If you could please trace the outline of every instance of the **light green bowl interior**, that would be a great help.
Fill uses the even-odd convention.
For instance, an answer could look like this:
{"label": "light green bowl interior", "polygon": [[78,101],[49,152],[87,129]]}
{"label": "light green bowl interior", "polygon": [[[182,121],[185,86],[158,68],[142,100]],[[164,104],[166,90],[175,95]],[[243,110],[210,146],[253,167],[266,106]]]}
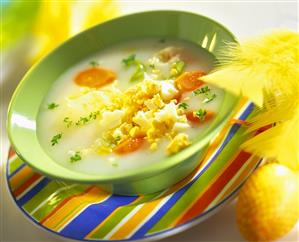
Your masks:
{"label": "light green bowl interior", "polygon": [[195,14],[176,11],[151,11],[125,16],[112,20],[89,29],[65,42],[33,67],[21,81],[14,94],[9,107],[7,127],[10,140],[18,155],[31,166],[43,173],[52,177],[79,182],[95,182],[99,183],[120,182],[148,177],[171,168],[205,147],[218,132],[230,115],[239,99],[226,92],[219,113],[207,131],[198,137],[197,141],[192,145],[184,150],[154,165],[136,170],[108,176],[85,174],[69,170],[52,160],[42,148],[37,137],[36,128],[36,121],[41,103],[56,79],[67,69],[76,63],[106,47],[123,41],[151,37],[161,37],[177,38],[193,42],[210,52],[217,58],[225,42],[236,42],[234,36],[224,27],[211,19]]}

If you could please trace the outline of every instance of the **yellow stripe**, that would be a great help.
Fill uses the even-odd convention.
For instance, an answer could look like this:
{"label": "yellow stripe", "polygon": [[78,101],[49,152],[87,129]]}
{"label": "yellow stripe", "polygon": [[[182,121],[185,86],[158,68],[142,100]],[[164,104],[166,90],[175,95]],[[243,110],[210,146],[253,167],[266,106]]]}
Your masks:
{"label": "yellow stripe", "polygon": [[12,177],[9,182],[12,189],[12,190],[16,190],[19,186],[23,184],[25,180],[29,177],[31,177],[34,172],[29,166],[25,166]]}
{"label": "yellow stripe", "polygon": [[60,229],[61,228],[71,220],[72,220],[75,215],[87,205],[100,202],[107,198],[109,194],[101,190],[97,187],[94,187],[87,193],[82,196],[75,197],[69,201],[65,204],[50,217],[43,223],[44,226],[55,231],[59,231]]}
{"label": "yellow stripe", "polygon": [[125,223],[111,236],[110,240],[120,240],[125,238],[132,233],[145,218],[158,206],[164,197],[163,197],[145,204],[137,211],[139,212],[135,214]]}

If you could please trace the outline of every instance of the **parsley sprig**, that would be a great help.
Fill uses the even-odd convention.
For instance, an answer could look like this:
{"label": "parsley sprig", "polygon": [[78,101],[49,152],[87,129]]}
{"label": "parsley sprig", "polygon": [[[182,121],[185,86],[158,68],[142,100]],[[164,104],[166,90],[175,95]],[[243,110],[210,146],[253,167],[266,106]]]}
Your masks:
{"label": "parsley sprig", "polygon": [[82,158],[79,151],[76,151],[78,152],[74,152],[76,153],[70,157],[70,162],[73,163],[78,161],[82,159]]}
{"label": "parsley sprig", "polygon": [[96,61],[90,61],[89,63],[92,67],[96,68],[95,67],[99,66],[99,63]]}
{"label": "parsley sprig", "polygon": [[122,63],[126,66],[128,67],[134,64],[135,64],[136,60],[135,57],[136,59],[136,54],[131,54],[130,56],[122,60]]}
{"label": "parsley sprig", "polygon": [[59,105],[57,103],[51,102],[53,103],[49,103],[47,107],[47,108],[51,110],[57,108]]}
{"label": "parsley sprig", "polygon": [[63,121],[66,125],[67,127],[68,128],[72,126],[73,122],[69,117],[65,117]]}
{"label": "parsley sprig", "polygon": [[53,146],[57,144],[58,144],[58,142],[62,137],[62,133],[60,133],[58,134],[53,136],[51,140],[51,145]]}
{"label": "parsley sprig", "polygon": [[88,116],[82,117],[80,117],[80,118],[75,124],[78,126],[86,124],[90,122],[91,121],[96,119],[100,113],[100,111],[94,111],[96,112],[91,112]]}

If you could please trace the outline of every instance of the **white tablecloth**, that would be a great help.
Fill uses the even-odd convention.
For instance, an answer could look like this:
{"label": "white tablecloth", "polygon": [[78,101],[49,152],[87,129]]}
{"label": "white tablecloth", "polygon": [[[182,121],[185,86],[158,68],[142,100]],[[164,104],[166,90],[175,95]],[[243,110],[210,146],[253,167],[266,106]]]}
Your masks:
{"label": "white tablecloth", "polygon": [[[176,9],[190,11],[211,17],[225,25],[240,39],[244,37],[266,32],[274,28],[289,28],[298,31],[298,7],[296,1],[270,1],[266,2],[252,1],[182,1],[124,1],[120,0],[121,10],[125,13],[157,9]],[[19,51],[14,57],[8,59],[2,55],[1,76],[1,165],[1,198],[0,206],[1,210],[0,221],[0,241],[6,242],[10,241],[17,242],[26,241],[30,242],[51,241],[64,241],[64,239],[53,235],[38,228],[26,219],[22,213],[15,205],[9,195],[6,187],[6,183],[4,179],[4,165],[9,145],[6,134],[5,129],[6,109],[12,93],[26,68],[22,59],[22,55]],[[197,241],[243,241],[243,240],[237,229],[235,221],[235,201],[226,206],[219,212],[200,224],[180,234],[161,240],[165,242]],[[286,237],[281,239],[281,241],[299,241],[299,223]],[[20,51],[24,51],[23,45],[19,47]]]}

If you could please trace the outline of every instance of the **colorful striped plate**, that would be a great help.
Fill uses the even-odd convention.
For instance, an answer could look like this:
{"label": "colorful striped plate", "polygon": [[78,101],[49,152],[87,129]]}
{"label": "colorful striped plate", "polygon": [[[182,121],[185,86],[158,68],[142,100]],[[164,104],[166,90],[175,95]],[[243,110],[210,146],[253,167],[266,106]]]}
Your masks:
{"label": "colorful striped plate", "polygon": [[[219,135],[213,140],[203,161],[195,171],[185,179],[174,186],[162,192],[144,196],[119,196],[106,193],[94,185],[87,185],[73,184],[50,179],[36,172],[18,158],[14,151],[10,150],[7,168],[7,179],[10,191],[18,207],[33,221],[42,228],[67,238],[91,241],[107,241],[112,240],[117,241],[150,240],[159,239],[179,232],[203,220],[216,211],[235,195],[247,177],[259,163],[260,159],[249,154],[239,149],[240,144],[248,137],[243,128],[236,124],[227,123]],[[253,109],[253,105],[244,101],[236,111],[235,118],[245,120]]]}

